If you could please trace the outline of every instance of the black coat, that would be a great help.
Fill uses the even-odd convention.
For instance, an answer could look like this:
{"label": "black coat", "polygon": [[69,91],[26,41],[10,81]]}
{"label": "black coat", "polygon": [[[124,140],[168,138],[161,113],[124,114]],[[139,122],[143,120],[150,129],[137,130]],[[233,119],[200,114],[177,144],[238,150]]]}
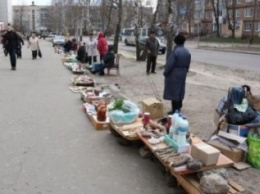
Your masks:
{"label": "black coat", "polygon": [[189,51],[182,45],[180,46],[176,46],[173,51],[172,50],[170,54],[166,64],[164,73],[165,79],[165,83],[164,94],[163,96],[165,100],[181,101],[184,99],[185,93],[185,84],[186,78],[190,65],[191,59],[191,55]]}
{"label": "black coat", "polygon": [[113,52],[109,52],[104,56],[103,60],[104,62],[104,66],[107,68],[113,67],[114,66],[115,54]]}
{"label": "black coat", "polygon": [[71,51],[72,49],[72,43],[69,39],[64,45],[64,52],[67,53]]}
{"label": "black coat", "polygon": [[86,52],[85,46],[80,46],[77,53],[77,59],[82,62],[85,62]]}
{"label": "black coat", "polygon": [[16,32],[12,31],[8,31],[4,36],[5,40],[5,47],[7,51],[14,50],[12,49],[17,49],[19,45],[20,41],[20,36],[18,36]]}

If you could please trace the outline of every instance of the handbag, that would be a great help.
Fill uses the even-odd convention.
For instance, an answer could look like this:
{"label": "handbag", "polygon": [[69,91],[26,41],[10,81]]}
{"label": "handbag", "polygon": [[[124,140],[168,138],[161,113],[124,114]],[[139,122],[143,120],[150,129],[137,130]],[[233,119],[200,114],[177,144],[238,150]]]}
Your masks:
{"label": "handbag", "polygon": [[42,54],[40,49],[38,49],[37,53],[40,58],[42,58]]}

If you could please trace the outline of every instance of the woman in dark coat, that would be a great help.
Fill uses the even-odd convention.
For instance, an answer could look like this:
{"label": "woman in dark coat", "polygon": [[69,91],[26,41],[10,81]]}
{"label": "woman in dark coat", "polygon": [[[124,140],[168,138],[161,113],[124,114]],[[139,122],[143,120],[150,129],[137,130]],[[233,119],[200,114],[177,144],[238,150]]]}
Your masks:
{"label": "woman in dark coat", "polygon": [[180,34],[174,38],[174,41],[176,45],[174,49],[171,52],[169,56],[166,64],[164,73],[165,79],[165,85],[163,98],[166,100],[171,100],[172,104],[172,111],[168,114],[172,114],[177,110],[181,110],[182,106],[182,102],[184,98],[185,94],[185,87],[186,77],[189,70],[191,59],[191,55],[189,51],[184,47],[185,40],[186,40],[184,36]]}

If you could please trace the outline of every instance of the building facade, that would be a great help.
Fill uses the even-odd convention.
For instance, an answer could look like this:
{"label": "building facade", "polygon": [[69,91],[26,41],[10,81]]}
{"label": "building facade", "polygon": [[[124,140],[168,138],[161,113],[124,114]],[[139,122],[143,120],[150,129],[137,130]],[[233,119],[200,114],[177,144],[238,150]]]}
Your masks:
{"label": "building facade", "polygon": [[4,29],[6,27],[8,23],[12,24],[13,19],[12,18],[13,14],[12,16],[12,1],[10,0],[0,0],[0,17],[1,27],[2,29],[4,25]]}
{"label": "building facade", "polygon": [[49,6],[38,6],[33,3],[32,4],[32,5],[27,6],[21,5],[17,6],[13,6],[13,25],[15,29],[24,33],[29,33],[33,31],[40,32],[46,31],[47,29],[47,18],[48,10]]}
{"label": "building facade", "polygon": [[[260,0],[219,0],[219,15],[218,13],[220,28],[220,32],[221,36],[231,36],[232,31],[230,29],[231,26],[234,26],[235,30],[235,36],[239,38],[254,37],[260,37]],[[212,0],[205,0],[205,12],[204,17],[202,20],[202,29],[205,34],[210,34],[215,32],[216,30],[215,20],[213,7],[211,1]]]}

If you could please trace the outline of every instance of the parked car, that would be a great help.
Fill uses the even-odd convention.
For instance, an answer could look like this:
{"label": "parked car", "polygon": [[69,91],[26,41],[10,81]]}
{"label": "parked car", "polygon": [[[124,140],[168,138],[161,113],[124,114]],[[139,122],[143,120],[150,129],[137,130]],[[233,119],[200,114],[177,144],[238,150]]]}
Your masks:
{"label": "parked car", "polygon": [[62,36],[55,36],[52,41],[53,45],[53,47],[57,45],[63,46],[65,43],[65,38]]}
{"label": "parked car", "polygon": [[[156,37],[157,41],[158,39],[159,45],[159,51],[161,54],[165,54],[166,50],[166,46],[160,39]],[[141,46],[145,46],[146,40],[146,38],[142,38],[144,39],[140,39],[139,42],[141,45]]]}

